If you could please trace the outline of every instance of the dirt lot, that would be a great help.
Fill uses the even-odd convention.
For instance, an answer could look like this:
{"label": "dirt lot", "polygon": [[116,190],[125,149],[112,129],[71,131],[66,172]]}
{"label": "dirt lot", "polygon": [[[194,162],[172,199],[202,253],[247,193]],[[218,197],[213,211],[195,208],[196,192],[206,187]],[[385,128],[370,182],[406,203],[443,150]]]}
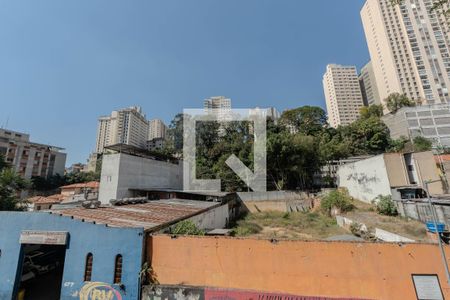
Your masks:
{"label": "dirt lot", "polygon": [[294,240],[299,239],[303,240],[308,239],[323,239],[337,235],[348,234],[348,232],[337,225],[335,219],[323,215],[318,213],[310,212],[298,212],[286,213],[269,211],[271,212],[264,212],[252,213],[248,215],[243,219],[238,222],[234,230],[235,236],[250,236],[260,238],[264,238],[289,239]]}
{"label": "dirt lot", "polygon": [[[351,235],[350,232],[338,226],[334,218],[326,216],[319,212],[295,212],[287,213],[271,211],[251,213],[237,223],[233,230],[235,236],[248,236],[266,239],[276,238],[277,239],[306,240],[310,239],[315,240],[326,239],[333,236],[346,235]],[[417,221],[399,217],[394,217],[379,215],[374,206],[366,203],[355,200],[353,203],[355,205],[355,209],[342,215],[359,223],[364,223],[370,229],[378,228],[410,238],[417,241],[430,241],[426,234],[425,225]]]}

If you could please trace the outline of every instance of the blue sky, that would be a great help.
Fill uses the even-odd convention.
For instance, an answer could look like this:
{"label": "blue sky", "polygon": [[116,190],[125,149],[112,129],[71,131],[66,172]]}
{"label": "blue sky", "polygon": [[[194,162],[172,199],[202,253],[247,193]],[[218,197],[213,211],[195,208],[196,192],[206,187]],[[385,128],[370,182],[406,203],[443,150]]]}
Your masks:
{"label": "blue sky", "polygon": [[116,1],[112,0],[43,1],[0,0],[0,126],[29,133],[33,141],[65,147],[68,154],[68,165],[74,162],[84,162],[95,145],[97,118],[119,108],[134,105],[142,106],[148,118],[160,118],[167,122],[184,108],[201,108],[204,98],[220,94],[230,97],[234,108],[261,107],[275,106],[279,111],[304,105],[325,106],[322,85],[322,76],[328,63],[352,64],[361,67],[369,58],[359,13],[363,0],[159,0]]}

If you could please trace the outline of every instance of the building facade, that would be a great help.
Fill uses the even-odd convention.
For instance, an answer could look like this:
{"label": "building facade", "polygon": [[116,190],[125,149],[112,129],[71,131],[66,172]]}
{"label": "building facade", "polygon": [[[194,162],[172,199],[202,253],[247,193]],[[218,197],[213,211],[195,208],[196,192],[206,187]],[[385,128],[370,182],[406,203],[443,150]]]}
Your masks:
{"label": "building facade", "polygon": [[112,112],[110,116],[100,117],[98,121],[97,136],[95,153],[103,153],[105,145],[106,146],[117,144],[125,144],[134,146],[145,149],[146,145],[146,142],[148,138],[149,130],[149,126],[144,113],[140,107],[131,107]]}
{"label": "building facade", "polygon": [[337,174],[338,176],[338,186],[342,188],[346,188],[351,196],[365,202],[370,203],[379,196],[392,196],[394,190],[399,188],[422,189],[424,180],[429,180],[434,181],[429,184],[429,190],[431,194],[435,195],[444,193],[443,184],[439,175],[440,172],[435,162],[434,157],[431,151],[426,152],[412,153],[387,153],[339,166]]}
{"label": "building facade", "polygon": [[231,112],[231,99],[227,98],[223,96],[215,96],[204,100],[204,110],[209,113],[214,113],[218,115],[218,119],[221,120],[228,120]]}
{"label": "building facade", "polygon": [[374,70],[373,72],[373,67],[371,61],[362,68],[359,76],[359,80],[362,94],[363,98],[364,105],[368,106],[373,105],[377,105],[381,104],[381,100],[379,95]]}
{"label": "building facade", "polygon": [[[129,300],[139,299],[140,289],[140,282],[139,273],[141,269],[143,254],[142,247],[144,239],[144,228],[114,227],[97,224],[91,221],[83,220],[74,220],[72,216],[35,212],[1,212],[0,225],[7,233],[0,236],[1,259],[0,264],[0,299],[17,299],[19,294],[24,293],[28,299],[96,299]],[[102,294],[109,297],[100,298]]]}
{"label": "building facade", "polygon": [[8,130],[4,129],[0,129],[0,151],[5,157],[6,162],[10,164],[17,173],[23,177],[28,179],[35,176],[44,177],[52,176],[58,174],[63,176],[65,171],[66,153],[61,152],[63,148],[31,142],[28,134]]}
{"label": "building facade", "polygon": [[382,119],[389,129],[391,138],[396,139],[403,137],[410,139],[413,139],[418,136],[422,136],[432,141],[435,148],[445,147],[446,148],[450,147],[450,105],[446,104],[438,104],[434,105],[426,105],[411,107],[404,107],[400,109],[394,114],[387,114],[382,117]]}
{"label": "building facade", "polygon": [[431,10],[434,1],[428,0],[421,1],[417,0],[406,0],[402,5],[393,5],[391,0],[367,0],[361,11],[361,16],[374,72],[378,88],[380,99],[385,99],[392,93],[406,94],[410,99],[430,104],[447,103],[450,99],[448,89],[450,85],[450,41],[449,26],[445,16]]}
{"label": "building facade", "polygon": [[147,141],[147,150],[151,151],[155,151],[163,149],[165,145],[165,139],[163,138],[154,138],[152,139]]}
{"label": "building facade", "polygon": [[164,139],[166,136],[167,127],[162,120],[158,119],[153,119],[149,121],[149,129],[148,140],[157,139],[155,138],[160,138]]}
{"label": "building facade", "polygon": [[329,64],[323,78],[323,85],[326,102],[326,106],[328,114],[328,121],[331,126],[336,128],[340,125],[347,125],[357,120],[360,114],[360,109],[363,105],[363,100],[356,67],[352,66],[345,66],[333,64]]}
{"label": "building facade", "polygon": [[132,155],[124,153],[118,153],[103,156],[99,194],[99,201],[104,204],[109,204],[111,200],[118,200],[136,196],[133,191],[137,190],[154,189],[165,189],[182,190],[183,186],[183,173],[182,164],[177,162],[173,163],[154,159],[154,158]]}

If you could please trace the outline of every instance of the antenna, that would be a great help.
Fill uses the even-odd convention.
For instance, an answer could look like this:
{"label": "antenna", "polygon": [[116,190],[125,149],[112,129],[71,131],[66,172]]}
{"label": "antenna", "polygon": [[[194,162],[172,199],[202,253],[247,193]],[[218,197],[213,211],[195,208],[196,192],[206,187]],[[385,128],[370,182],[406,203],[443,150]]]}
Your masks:
{"label": "antenna", "polygon": [[5,127],[6,130],[8,127],[8,125],[10,116],[8,114]]}

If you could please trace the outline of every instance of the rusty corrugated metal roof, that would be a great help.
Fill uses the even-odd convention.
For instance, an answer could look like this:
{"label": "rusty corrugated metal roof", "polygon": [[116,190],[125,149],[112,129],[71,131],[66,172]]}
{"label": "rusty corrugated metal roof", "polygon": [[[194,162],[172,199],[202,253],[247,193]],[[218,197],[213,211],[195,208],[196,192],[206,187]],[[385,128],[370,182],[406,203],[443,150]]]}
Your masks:
{"label": "rusty corrugated metal roof", "polygon": [[65,198],[66,197],[60,194],[54,194],[56,195],[46,196],[48,197],[42,196],[36,196],[28,199],[29,202],[35,204],[53,204],[62,202]]}
{"label": "rusty corrugated metal roof", "polygon": [[156,200],[141,204],[132,204],[120,206],[115,206],[101,207],[94,209],[89,209],[80,207],[65,209],[54,211],[51,213],[59,214],[81,220],[98,224],[105,224],[112,227],[126,227],[143,228],[146,230],[157,229],[183,219],[185,219],[207,210],[220,205],[219,203],[215,202],[198,201],[179,199],[172,199],[168,200]]}
{"label": "rusty corrugated metal roof", "polygon": [[99,188],[100,183],[96,181],[93,181],[84,183],[79,183],[63,186],[59,187],[64,190],[65,189],[85,188]]}

